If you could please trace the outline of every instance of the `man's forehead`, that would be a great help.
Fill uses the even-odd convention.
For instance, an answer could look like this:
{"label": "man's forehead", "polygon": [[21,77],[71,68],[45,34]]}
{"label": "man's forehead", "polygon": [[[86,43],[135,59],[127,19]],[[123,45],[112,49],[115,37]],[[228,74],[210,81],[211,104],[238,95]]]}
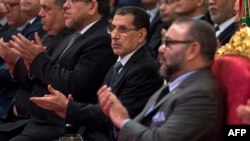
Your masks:
{"label": "man's forehead", "polygon": [[171,36],[170,37],[174,35],[174,36],[178,35],[179,36],[185,36],[187,34],[188,26],[185,24],[172,24],[167,31],[165,35],[167,36]]}
{"label": "man's forehead", "polygon": [[128,14],[124,15],[115,15],[113,19],[113,20],[112,24],[113,22],[117,23],[132,24],[133,20],[134,20],[134,16],[131,14]]}

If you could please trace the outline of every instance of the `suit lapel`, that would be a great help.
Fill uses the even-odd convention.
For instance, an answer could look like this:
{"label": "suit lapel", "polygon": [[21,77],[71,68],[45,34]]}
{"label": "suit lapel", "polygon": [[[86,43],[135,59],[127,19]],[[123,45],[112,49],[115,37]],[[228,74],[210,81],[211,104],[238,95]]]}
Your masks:
{"label": "suit lapel", "polygon": [[143,54],[146,53],[145,47],[144,46],[142,47],[136,51],[133,55],[128,61],[122,69],[120,73],[118,73],[116,80],[113,82],[112,87],[113,88],[115,88],[119,83],[128,71],[131,67],[132,69],[132,65],[134,65],[138,60],[139,59],[140,59]]}
{"label": "suit lapel", "polygon": [[[75,50],[77,48],[82,46],[86,41],[86,39],[96,32],[97,32],[99,31],[95,29],[99,29],[103,27],[103,26],[107,26],[108,23],[106,18],[103,18],[98,21],[92,26],[83,34],[74,41],[74,42],[70,47],[63,55],[59,57],[59,60],[62,60],[60,59],[65,57],[64,56],[68,54],[70,52],[72,51],[70,50]],[[58,55],[62,54],[61,53],[67,45],[70,41],[71,37],[66,44],[66,45],[64,45],[62,49],[61,49],[59,54]],[[75,47],[72,47],[73,46]]]}
{"label": "suit lapel", "polygon": [[223,45],[228,42],[231,37],[235,32],[236,31],[236,27],[235,23],[233,23],[225,29],[221,34],[219,34],[218,38],[220,41],[222,45]]}
{"label": "suit lapel", "polygon": [[47,52],[52,55],[50,55],[52,59],[53,60],[54,60],[60,55],[64,48],[64,45],[67,44],[68,40],[69,40],[72,33],[74,33],[74,30],[70,29],[65,27],[65,28],[56,35],[52,37],[49,41],[46,46],[47,46]]}
{"label": "suit lapel", "polygon": [[[151,113],[156,109],[155,107],[155,103],[157,99],[162,91],[166,86],[167,85],[162,86],[154,95],[155,96],[151,98],[153,99],[150,99],[144,109],[141,113],[142,113],[140,117],[139,118],[145,117],[149,115]],[[161,99],[160,101],[162,101]],[[157,107],[159,107],[158,105]]]}

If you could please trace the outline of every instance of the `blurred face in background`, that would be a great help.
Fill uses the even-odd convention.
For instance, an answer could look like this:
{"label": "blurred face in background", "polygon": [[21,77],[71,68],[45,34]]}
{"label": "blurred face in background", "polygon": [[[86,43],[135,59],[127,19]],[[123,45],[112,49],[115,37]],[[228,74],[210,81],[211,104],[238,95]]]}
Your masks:
{"label": "blurred face in background", "polygon": [[29,15],[37,15],[40,9],[40,0],[20,0],[20,2],[21,10],[22,10],[28,14]]}
{"label": "blurred face in background", "polygon": [[234,8],[235,0],[208,0],[209,8],[209,12],[211,16],[212,21],[218,24],[221,24],[227,20],[233,17],[234,15]]}
{"label": "blurred face in background", "polygon": [[8,23],[11,26],[18,27],[23,25],[27,20],[27,18],[23,12],[22,10],[21,12],[20,4],[20,0],[3,0],[3,1],[5,4],[6,8],[5,13],[7,17]]}
{"label": "blurred face in background", "polygon": [[204,2],[206,1],[202,0],[177,0],[176,3],[176,7],[175,12],[179,15],[183,15],[192,17],[193,16],[197,16],[195,15],[198,8],[200,8],[203,4],[204,6]]}
{"label": "blurred face in background", "polygon": [[64,26],[64,21],[65,23],[64,16],[64,11],[62,6],[60,6],[56,5],[55,0],[40,0],[41,10],[40,8],[39,16],[41,17],[41,21],[43,26],[43,29],[50,35],[56,35]]}
{"label": "blurred face in background", "polygon": [[158,2],[158,0],[141,0],[142,4],[148,9],[153,9],[155,6],[156,8],[156,6]]}
{"label": "blurred face in background", "polygon": [[164,23],[170,23],[175,19],[178,17],[176,13],[175,12],[176,4],[175,0],[159,0],[160,10],[160,14],[161,18]]}

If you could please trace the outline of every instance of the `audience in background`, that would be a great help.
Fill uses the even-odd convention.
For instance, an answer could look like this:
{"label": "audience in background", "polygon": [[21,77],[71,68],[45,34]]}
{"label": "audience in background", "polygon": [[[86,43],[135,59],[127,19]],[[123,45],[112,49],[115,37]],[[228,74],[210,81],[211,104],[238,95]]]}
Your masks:
{"label": "audience in background", "polygon": [[230,39],[233,34],[235,33],[237,26],[234,21],[234,8],[235,0],[208,0],[209,8],[209,12],[211,16],[211,18],[215,25],[216,35],[216,36],[222,46],[229,42]]}
{"label": "audience in background", "polygon": [[163,26],[166,30],[178,16],[175,12],[176,6],[176,0],[159,0],[160,12],[160,16],[163,23]]}
{"label": "audience in background", "polygon": [[[57,45],[51,56],[46,53],[43,45],[37,34],[34,41],[29,41],[20,34],[13,37],[13,42],[11,42],[12,49],[19,55],[21,56],[14,65],[13,73],[14,77],[20,81],[26,86],[30,88],[31,92],[29,93],[18,93],[15,105],[18,115],[26,114],[31,115],[31,117],[26,125],[12,134],[9,132],[1,132],[2,136],[7,136],[11,137],[16,136],[10,141],[29,140],[43,141],[56,139],[65,133],[65,121],[61,119],[54,113],[40,108],[29,101],[30,96],[43,96],[47,91],[47,85],[51,84],[64,93],[70,93],[74,96],[75,100],[84,102],[95,103],[96,101],[96,90],[99,88],[106,73],[115,60],[116,57],[113,54],[110,45],[110,38],[106,29],[108,23],[106,18],[109,13],[109,2],[105,0],[79,1],[68,1],[60,3],[63,4],[65,21],[66,26],[76,29],[77,31],[62,42]],[[23,3],[26,8],[30,6],[28,3]],[[28,73],[24,73],[23,69],[27,69]],[[84,11],[79,13],[82,9],[86,9]],[[21,63],[24,62],[25,66]]]}
{"label": "audience in background", "polygon": [[[250,124],[250,104],[247,92],[239,92],[241,88],[248,85],[248,79],[240,82],[241,87],[229,86],[234,93],[226,94],[227,105],[223,103],[218,85],[209,72],[215,49],[215,36],[222,47],[227,49],[230,38],[234,43],[236,39],[231,39],[235,33],[240,16],[239,11],[239,0],[80,0],[0,0],[0,113],[0,141],[34,141],[54,140],[66,133],[65,128],[66,123],[70,123],[82,135],[85,141],[100,140],[135,140],[220,140],[223,119],[225,114],[227,119],[226,124]],[[240,72],[249,68],[246,64],[243,68],[235,66],[235,62],[240,61],[237,65],[247,63],[249,58],[226,56],[216,60],[213,67],[223,72],[215,75],[219,83],[223,83],[221,78],[231,79],[226,75],[225,70],[231,75],[236,67]],[[161,66],[160,73],[168,83],[157,91],[162,84],[162,80],[157,73],[157,66],[153,59],[158,60]],[[123,65],[118,71],[117,77],[114,77],[114,69],[119,61]],[[249,71],[245,71],[236,76],[243,79]],[[96,104],[97,100],[96,93],[99,87],[98,95],[100,104]],[[212,27],[201,21],[196,21],[195,19],[203,20],[212,25]],[[145,106],[147,100],[155,91],[155,93]],[[147,17],[149,21],[143,21],[142,17]],[[117,63],[111,68],[118,55]],[[224,106],[227,106],[227,113],[223,111]],[[187,132],[178,132],[183,129]],[[103,83],[107,85],[100,88]],[[136,7],[144,8],[144,11]],[[213,34],[213,28],[217,32]],[[177,20],[178,17],[184,17]]]}
{"label": "audience in background", "polygon": [[160,46],[161,42],[161,30],[163,27],[159,11],[159,5],[158,0],[141,0],[142,3],[146,11],[149,15],[150,19],[150,29],[148,35],[147,34],[146,45],[148,50],[154,59],[157,60],[158,52],[158,47]]}
{"label": "audience in background", "polygon": [[178,0],[176,3],[176,7],[175,12],[180,16],[185,16],[192,17],[194,19],[198,19],[203,20],[207,22],[212,25],[213,25],[213,23],[210,17],[210,15],[208,11],[208,4],[207,0]]}
{"label": "audience in background", "polygon": [[25,14],[25,15],[28,19],[28,21],[25,26],[21,31],[20,33],[26,37],[26,38],[30,40],[35,40],[34,35],[36,31],[41,38],[45,33],[43,29],[42,28],[41,19],[38,15],[41,6],[40,5],[40,0],[20,0],[20,5],[21,9]]}
{"label": "audience in background", "polygon": [[[8,122],[10,118],[11,120],[12,118],[12,106],[15,100],[16,93],[19,86],[19,83],[13,80],[13,79],[8,68],[7,69],[6,63],[3,58],[0,58],[0,116],[1,122]],[[24,14],[20,9],[20,0],[2,0],[3,4],[5,7],[5,12],[7,19],[9,29],[0,35],[3,40],[3,41],[8,42],[11,38],[12,35],[14,35],[20,31],[24,25],[26,23],[27,19],[24,15]]]}
{"label": "audience in background", "polygon": [[[123,7],[117,11],[111,24],[108,28],[108,32],[110,33],[112,41],[112,47],[114,54],[119,56],[117,62],[106,75],[103,83],[110,86],[112,90],[125,106],[128,110],[131,117],[134,117],[141,111],[149,97],[158,89],[162,86],[163,81],[158,72],[158,65],[148,53],[145,44],[146,37],[149,30],[149,18],[147,14],[143,9],[134,7]],[[85,131],[84,138],[85,141],[95,140],[100,141],[108,140],[109,141],[115,139],[117,133],[107,117],[102,113],[99,105],[93,105],[86,103],[80,103],[73,101],[69,101],[61,92],[54,90],[51,86],[49,89],[51,94],[47,97],[33,97],[30,99],[42,107],[54,111],[68,122],[74,125],[80,125],[88,127],[86,130],[93,128],[91,132]],[[114,80],[114,68],[120,63],[123,65],[118,69],[118,73]]]}
{"label": "audience in background", "polygon": [[3,0],[5,7],[5,13],[7,18],[8,24],[8,26],[12,27],[2,34],[1,35],[1,36],[5,42],[9,42],[7,41],[11,40],[11,36],[16,34],[17,33],[22,31],[25,26],[25,25],[28,20],[28,19],[25,14],[21,9],[20,4],[20,0]]}

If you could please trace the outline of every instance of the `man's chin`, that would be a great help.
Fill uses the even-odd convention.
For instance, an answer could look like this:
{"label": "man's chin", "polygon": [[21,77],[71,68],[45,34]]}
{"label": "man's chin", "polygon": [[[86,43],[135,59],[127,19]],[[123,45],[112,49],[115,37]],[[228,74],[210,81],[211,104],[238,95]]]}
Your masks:
{"label": "man's chin", "polygon": [[171,70],[170,69],[163,65],[162,65],[159,70],[159,73],[161,77],[162,77],[167,81],[171,80],[170,79],[171,73],[170,74]]}

